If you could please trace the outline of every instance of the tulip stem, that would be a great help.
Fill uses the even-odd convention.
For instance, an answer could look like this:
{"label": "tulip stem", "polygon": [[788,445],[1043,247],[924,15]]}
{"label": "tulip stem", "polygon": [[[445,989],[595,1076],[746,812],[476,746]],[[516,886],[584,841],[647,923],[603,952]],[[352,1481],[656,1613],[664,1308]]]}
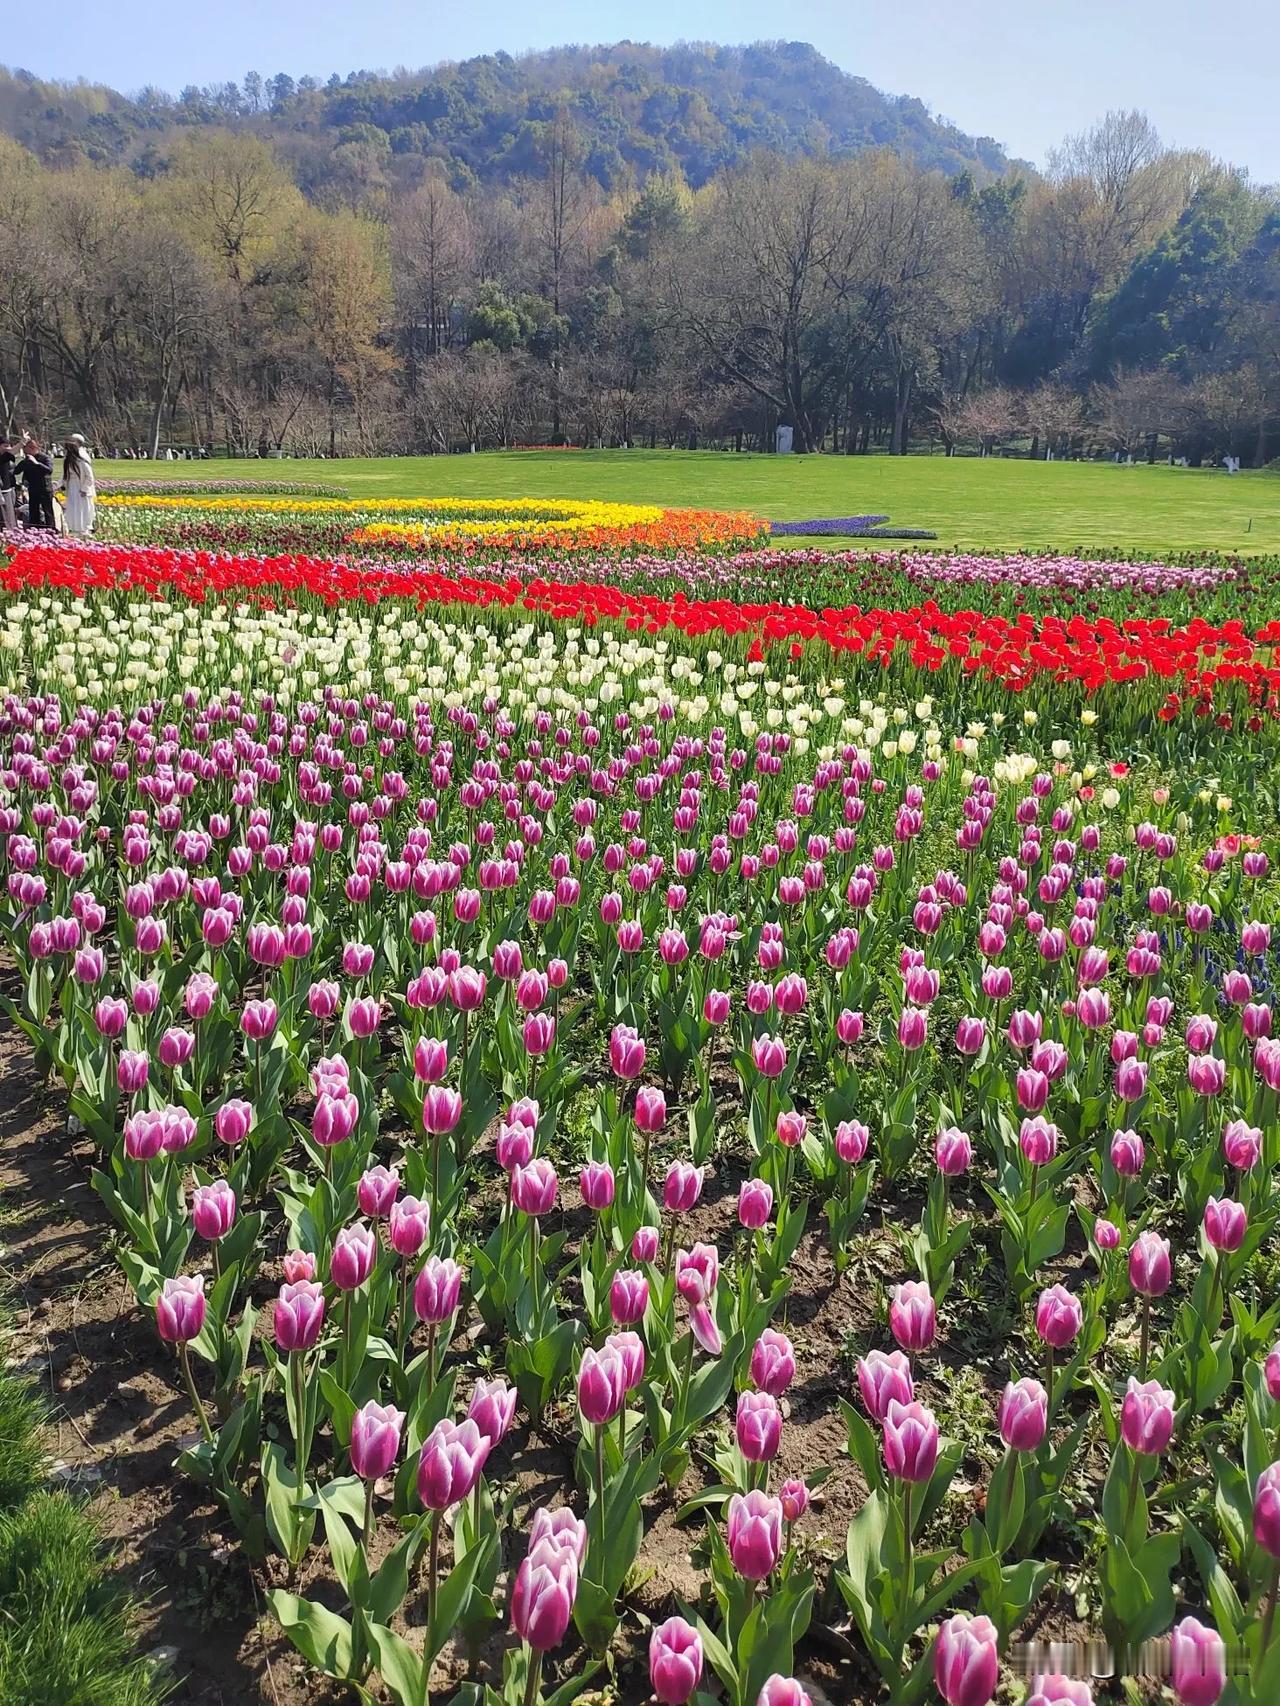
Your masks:
{"label": "tulip stem", "polygon": [[428,1592],[427,1615],[428,1651],[435,1652],[435,1624],[436,1618],[440,1530],[443,1512],[436,1510],[432,1512],[428,1569]]}
{"label": "tulip stem", "polygon": [[407,1337],[407,1259],[402,1257],[400,1267],[399,1290],[399,1307],[397,1321],[397,1329],[399,1360],[403,1363]]}
{"label": "tulip stem", "polygon": [[372,1535],[373,1528],[374,1480],[368,1478],[365,1485],[365,1500],[363,1526],[363,1545],[367,1554]]}
{"label": "tulip stem", "polygon": [[904,1481],[902,1507],[904,1562],[904,1583],[903,1622],[904,1630],[909,1617],[914,1590],[913,1521],[912,1515],[913,1485],[911,1481]]}
{"label": "tulip stem", "polygon": [[1051,1421],[1053,1410],[1055,1364],[1054,1347],[1050,1344],[1046,1344],[1046,1418]]}
{"label": "tulip stem", "polygon": [[179,1359],[188,1393],[206,1442],[213,1446],[214,1437],[205,1409],[196,1387],[190,1363],[187,1343],[183,1342],[178,1347]]}
{"label": "tulip stem", "polygon": [[439,1133],[433,1133],[432,1142],[432,1173],[431,1212],[433,1224],[438,1224],[442,1218],[439,1211],[439,1169],[441,1137]]}
{"label": "tulip stem", "polygon": [[625,1395],[619,1414],[619,1451],[622,1462],[625,1467],[627,1440],[627,1405]]}
{"label": "tulip stem", "polygon": [[1122,1536],[1127,1541],[1137,1500],[1137,1496],[1141,1480],[1141,1470],[1138,1454],[1131,1451],[1132,1463],[1130,1485],[1126,1505]]}
{"label": "tulip stem", "polygon": [[429,1323],[426,1357],[427,1381],[428,1391],[433,1390],[435,1383],[435,1366],[436,1360],[435,1351],[437,1328],[437,1323],[433,1321]]}
{"label": "tulip stem", "polygon": [[296,1441],[297,1457],[297,1474],[300,1492],[305,1485],[310,1447],[306,1414],[307,1404],[304,1363],[306,1354],[295,1350],[291,1355],[291,1372],[294,1386],[295,1410],[298,1433]]}
{"label": "tulip stem", "polygon": [[604,1497],[605,1485],[603,1451],[604,1428],[601,1424],[595,1428],[594,1445],[594,1453],[597,1505],[597,1528],[600,1551],[600,1568],[602,1576],[604,1572],[606,1543],[604,1511]]}
{"label": "tulip stem", "polygon": [[154,1208],[152,1194],[150,1171],[146,1164],[142,1164],[142,1170],[145,1222],[153,1244],[158,1249],[155,1236]]}
{"label": "tulip stem", "polygon": [[1140,1366],[1139,1379],[1145,1382],[1147,1378],[1149,1355],[1150,1323],[1150,1296],[1144,1292],[1141,1327],[1140,1350]]}
{"label": "tulip stem", "polygon": [[543,1656],[541,1652],[535,1652],[526,1642],[526,1651],[528,1659],[528,1671],[523,1706],[534,1706],[540,1697],[540,1687],[541,1669]]}
{"label": "tulip stem", "polygon": [[1272,1562],[1266,1609],[1263,1620],[1260,1649],[1260,1655],[1265,1656],[1270,1645],[1277,1606],[1277,1600],[1280,1595],[1280,1559],[1276,1559]]}
{"label": "tulip stem", "polygon": [[528,1251],[530,1292],[536,1304],[538,1296],[537,1275],[538,1240],[538,1217],[531,1213],[528,1217],[529,1230]]}

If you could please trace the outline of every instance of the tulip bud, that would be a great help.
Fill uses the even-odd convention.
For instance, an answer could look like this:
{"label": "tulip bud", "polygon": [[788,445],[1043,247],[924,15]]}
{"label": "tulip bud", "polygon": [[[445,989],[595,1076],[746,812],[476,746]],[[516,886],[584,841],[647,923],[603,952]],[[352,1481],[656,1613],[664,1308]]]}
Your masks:
{"label": "tulip bud", "polygon": [[383,1406],[370,1399],[352,1418],[349,1450],[352,1469],[355,1475],[373,1482],[387,1475],[396,1461],[399,1451],[405,1414],[392,1406]]}
{"label": "tulip bud", "polygon": [[703,1651],[701,1638],[695,1629],[681,1617],[673,1617],[652,1630],[649,1648],[649,1675],[653,1694],[663,1706],[685,1706],[697,1688],[703,1669]]}
{"label": "tulip bud", "polygon": [[1147,1455],[1157,1455],[1165,1450],[1171,1437],[1174,1423],[1174,1394],[1153,1380],[1141,1384],[1131,1375],[1122,1405],[1121,1432],[1124,1441],[1134,1452]]}
{"label": "tulip bud", "polygon": [[1170,1634],[1170,1669],[1172,1686],[1182,1706],[1215,1706],[1226,1687],[1226,1646],[1217,1631],[1188,1616],[1175,1625]]}
{"label": "tulip bud", "polygon": [[894,1336],[905,1351],[913,1354],[928,1350],[933,1343],[936,1333],[936,1306],[927,1283],[920,1281],[909,1281],[899,1286],[895,1292],[889,1310],[889,1324]]}
{"label": "tulip bud", "polygon": [[735,1493],[730,1500],[727,1522],[727,1540],[730,1557],[736,1572],[746,1580],[761,1581],[768,1577],[781,1557],[783,1512],[780,1501],[759,1490],[753,1490],[745,1494]]}
{"label": "tulip bud", "polygon": [[168,1343],[186,1344],[198,1336],[204,1324],[206,1313],[203,1276],[180,1276],[166,1279],[155,1304],[157,1329],[161,1338]]}
{"label": "tulip bud", "polygon": [[996,1628],[986,1616],[971,1617],[957,1613],[940,1626],[934,1648],[934,1679],[939,1694],[948,1706],[988,1706],[995,1693],[999,1676],[999,1648]]}
{"label": "tulip bud", "polygon": [[926,1483],[931,1479],[936,1463],[939,1446],[939,1432],[932,1411],[915,1401],[905,1405],[891,1399],[883,1423],[883,1449],[886,1469],[895,1478],[914,1484]]}
{"label": "tulip bud", "polygon": [[998,1417],[999,1430],[1004,1444],[1014,1450],[1027,1452],[1036,1451],[1043,1441],[1047,1430],[1047,1393],[1037,1380],[1025,1377],[1019,1381],[1007,1383],[1000,1401]]}

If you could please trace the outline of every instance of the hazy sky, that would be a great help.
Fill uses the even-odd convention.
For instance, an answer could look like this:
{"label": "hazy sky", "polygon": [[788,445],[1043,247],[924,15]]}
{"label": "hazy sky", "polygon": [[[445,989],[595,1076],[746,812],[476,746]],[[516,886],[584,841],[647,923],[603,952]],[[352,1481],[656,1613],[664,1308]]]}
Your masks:
{"label": "hazy sky", "polygon": [[545,7],[500,0],[462,6],[410,4],[399,0],[223,0],[193,5],[187,0],[91,0],[85,7],[45,9],[38,30],[13,29],[0,54],[45,77],[88,77],[129,91],[149,82],[175,91],[186,84],[239,79],[249,69],[298,75],[423,65],[501,49],[512,52],[570,42],[799,39],[888,92],[913,94],[968,132],[993,135],[1016,156],[1042,163],[1047,148],[1115,106],[1140,106],[1169,142],[1206,147],[1265,181],[1280,182],[1280,9],[1275,0],[1233,0],[1218,6],[1184,0],[796,0],[649,0],[643,7],[612,0],[560,0]]}

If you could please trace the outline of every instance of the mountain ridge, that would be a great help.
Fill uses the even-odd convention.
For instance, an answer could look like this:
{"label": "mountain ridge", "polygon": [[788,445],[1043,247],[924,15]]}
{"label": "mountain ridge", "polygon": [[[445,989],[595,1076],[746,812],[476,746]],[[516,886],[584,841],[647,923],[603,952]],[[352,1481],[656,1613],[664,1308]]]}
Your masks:
{"label": "mountain ridge", "polygon": [[220,126],[257,133],[294,161],[301,182],[324,186],[324,148],[380,158],[394,177],[410,177],[426,159],[439,162],[458,185],[507,179],[531,171],[545,126],[563,113],[580,137],[587,171],[607,190],[660,173],[680,172],[694,188],[761,148],[784,155],[848,153],[888,146],[922,167],[989,178],[1025,164],[1011,159],[993,138],[970,136],[935,116],[917,97],[887,95],[802,42],[680,43],[670,47],[625,41],[594,46],[574,45],[514,55],[500,52],[414,70],[356,71],[326,81],[248,73],[243,82],[188,87],[175,97],[150,87],[128,94],[100,84],[50,82],[25,71],[0,68],[0,129],[50,163],[125,163],[144,174],[162,167],[166,142],[194,127]]}

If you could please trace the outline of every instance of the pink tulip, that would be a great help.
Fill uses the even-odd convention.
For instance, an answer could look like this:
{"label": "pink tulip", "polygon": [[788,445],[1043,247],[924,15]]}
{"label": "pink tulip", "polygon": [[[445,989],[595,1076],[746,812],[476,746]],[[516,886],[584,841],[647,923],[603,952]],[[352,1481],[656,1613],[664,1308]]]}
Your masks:
{"label": "pink tulip", "polygon": [[429,1235],[430,1223],[430,1207],[425,1201],[412,1196],[404,1196],[393,1203],[388,1218],[388,1240],[393,1250],[404,1259],[411,1260],[419,1254]]}
{"label": "pink tulip", "polygon": [[598,1427],[605,1426],[617,1416],[624,1403],[626,1391],[624,1362],[617,1350],[606,1347],[598,1351],[588,1348],[583,1354],[578,1373],[577,1390],[579,1408],[585,1422]]}
{"label": "pink tulip", "polygon": [[647,1225],[641,1225],[632,1238],[631,1253],[633,1260],[649,1264],[656,1261],[660,1245],[660,1234],[658,1228]]}
{"label": "pink tulip", "polygon": [[1203,1225],[1206,1241],[1218,1252],[1233,1253],[1241,1248],[1248,1226],[1248,1215],[1242,1204],[1231,1199],[1209,1196],[1204,1213]]}
{"label": "pink tulip", "polygon": [[615,1026],[610,1036],[609,1049],[610,1066],[615,1076],[625,1081],[633,1080],[638,1077],[644,1068],[646,1052],[644,1043],[632,1027],[620,1024]]}
{"label": "pink tulip", "polygon": [[265,1041],[273,1035],[278,1021],[278,1011],[275,1001],[269,1000],[253,1000],[246,1002],[241,1019],[241,1031],[247,1039],[258,1042]]}
{"label": "pink tulip", "polygon": [[359,1118],[359,1102],[350,1091],[333,1095],[321,1094],[312,1115],[312,1135],[317,1144],[327,1148],[336,1146],[350,1138]]}
{"label": "pink tulip", "polygon": [[1226,1648],[1221,1636],[1212,1628],[1202,1624],[1195,1617],[1186,1616],[1170,1632],[1170,1665],[1172,1686],[1182,1706],[1215,1706],[1226,1687]]}
{"label": "pink tulip", "polygon": [[956,1613],[940,1625],[934,1648],[934,1680],[939,1694],[948,1706],[988,1706],[995,1693],[999,1677],[999,1643],[996,1628],[986,1616],[971,1617]]}
{"label": "pink tulip", "polygon": [[1100,1218],[1095,1222],[1094,1231],[1094,1239],[1099,1249],[1105,1252],[1116,1249],[1120,1242],[1121,1236],[1119,1228],[1111,1221],[1105,1218]]}
{"label": "pink tulip", "polygon": [[590,1162],[582,1170],[580,1177],[580,1188],[584,1205],[596,1213],[603,1212],[613,1203],[615,1196],[615,1181],[613,1171],[606,1162]]}
{"label": "pink tulip", "polygon": [[281,1265],[285,1281],[291,1284],[314,1279],[317,1269],[316,1259],[312,1253],[296,1249],[286,1253]]}
{"label": "pink tulip", "polygon": [[780,1501],[759,1490],[753,1490],[745,1494],[736,1493],[731,1497],[727,1519],[727,1542],[731,1560],[737,1574],[749,1581],[764,1581],[772,1572],[781,1557],[783,1534],[783,1514]]}
{"label": "pink tulip", "polygon": [[400,1179],[396,1173],[381,1165],[377,1165],[362,1174],[357,1186],[357,1198],[362,1213],[375,1220],[387,1217],[396,1201],[400,1187]]}
{"label": "pink tulip", "polygon": [[1061,1350],[1074,1341],[1080,1331],[1083,1321],[1083,1311],[1079,1300],[1060,1283],[1041,1292],[1036,1311],[1036,1331],[1042,1342],[1056,1350]]}
{"label": "pink tulip", "polygon": [[811,1697],[796,1678],[783,1676],[779,1673],[774,1673],[765,1681],[754,1706],[812,1706]]}
{"label": "pink tulip", "polygon": [[751,1378],[756,1387],[776,1398],[781,1398],[795,1377],[796,1363],[793,1345],[787,1336],[770,1328],[765,1328],[753,1347],[750,1362]]}
{"label": "pink tulip", "polygon": [[434,1255],[428,1257],[415,1279],[413,1290],[414,1310],[419,1320],[434,1326],[442,1324],[452,1318],[458,1309],[462,1279],[462,1270],[456,1261]]}
{"label": "pink tulip", "polygon": [[317,1343],[323,1323],[325,1310],[323,1287],[313,1281],[303,1280],[282,1285],[274,1310],[274,1334],[278,1348],[285,1352],[310,1350]]}
{"label": "pink tulip", "polygon": [[916,1485],[929,1481],[936,1465],[939,1446],[939,1432],[932,1411],[915,1401],[905,1405],[891,1399],[883,1421],[883,1449],[886,1468],[893,1477]]}
{"label": "pink tulip", "polygon": [[622,1360],[625,1389],[628,1393],[636,1389],[643,1380],[646,1363],[644,1343],[634,1331],[624,1331],[610,1334],[605,1340],[603,1349],[617,1354]]}
{"label": "pink tulip", "polygon": [[1159,1297],[1167,1291],[1171,1282],[1172,1272],[1169,1242],[1152,1231],[1143,1231],[1131,1247],[1129,1258],[1129,1279],[1134,1290],[1149,1297]]}
{"label": "pink tulip", "polygon": [[619,1325],[631,1326],[644,1319],[649,1300],[649,1286],[647,1278],[639,1270],[619,1270],[614,1276],[610,1290],[610,1307],[612,1320]]}
{"label": "pink tulip", "polygon": [[206,1301],[204,1293],[204,1276],[167,1277],[155,1304],[157,1329],[162,1341],[185,1345],[198,1336],[202,1329],[206,1315]]}
{"label": "pink tulip", "polygon": [[500,1377],[491,1381],[477,1380],[468,1410],[468,1419],[474,1422],[493,1447],[500,1443],[512,1425],[517,1401],[517,1391]]}
{"label": "pink tulip", "polygon": [[1011,1449],[1026,1452],[1036,1451],[1044,1440],[1047,1429],[1047,1395],[1043,1386],[1033,1378],[1026,1377],[1006,1385],[999,1404],[998,1427],[1004,1444]]}
{"label": "pink tulip", "polygon": [[673,1161],[668,1169],[664,1182],[663,1199],[665,1208],[668,1212],[682,1214],[690,1212],[700,1198],[703,1180],[702,1169],[681,1161]]}
{"label": "pink tulip", "polygon": [[928,1026],[928,1015],[925,1009],[904,1005],[899,1017],[897,1031],[899,1044],[906,1050],[914,1051],[922,1048],[927,1040]]}
{"label": "pink tulip", "polygon": [[215,1242],[226,1236],[235,1222],[237,1207],[235,1192],[226,1179],[219,1179],[210,1184],[196,1187],[192,1195],[192,1221],[197,1234],[209,1242]]}
{"label": "pink tulip", "polygon": [[1274,1559],[1280,1560],[1280,1462],[1275,1462],[1262,1472],[1255,1487],[1253,1510],[1253,1531],[1256,1542]]}
{"label": "pink tulip", "polygon": [[125,1049],[120,1052],[117,1062],[117,1084],[121,1093],[127,1095],[136,1094],[146,1086],[149,1078],[149,1057],[146,1052]]}
{"label": "pink tulip", "polygon": [[421,1448],[417,1477],[419,1497],[425,1508],[434,1511],[444,1511],[464,1500],[471,1492],[479,1478],[490,1450],[490,1442],[471,1419],[458,1424],[447,1418],[436,1424]]}
{"label": "pink tulip", "polygon": [[448,1047],[443,1039],[423,1036],[416,1044],[414,1051],[414,1073],[418,1080],[431,1085],[440,1084],[448,1070]]}
{"label": "pink tulip", "polygon": [[424,1131],[431,1135],[444,1135],[454,1130],[460,1120],[462,1112],[462,1098],[460,1093],[440,1084],[429,1084],[425,1089],[422,1115]]}
{"label": "pink tulip", "polygon": [[908,1359],[899,1349],[888,1353],[873,1349],[857,1362],[857,1376],[863,1405],[870,1417],[878,1423],[883,1423],[890,1401],[896,1401],[904,1406],[914,1400],[914,1387]]}
{"label": "pink tulip", "polygon": [[553,1649],[564,1639],[572,1616],[578,1582],[578,1562],[569,1550],[531,1542],[530,1551],[518,1569],[510,1600],[510,1616],[514,1632],[536,1652],[544,1653]]}
{"label": "pink tulip", "polygon": [[973,1056],[979,1053],[985,1040],[985,1028],[983,1020],[978,1017],[964,1016],[957,1023],[955,1039],[957,1049],[962,1055]]}
{"label": "pink tulip", "polygon": [[803,1481],[791,1477],[779,1487],[778,1494],[782,1506],[785,1521],[789,1524],[796,1522],[803,1516],[808,1507],[810,1500],[809,1489]]}
{"label": "pink tulip", "polygon": [[972,1143],[966,1133],[955,1126],[941,1130],[935,1140],[934,1149],[935,1161],[939,1171],[945,1177],[957,1177],[966,1172],[972,1162]]}
{"label": "pink tulip", "polygon": [[635,1127],[642,1133],[651,1134],[660,1132],[665,1124],[667,1113],[665,1097],[661,1089],[648,1085],[638,1088],[634,1112]]}
{"label": "pink tulip", "polygon": [[758,1391],[746,1390],[738,1395],[735,1430],[738,1446],[747,1461],[757,1463],[770,1461],[776,1456],[781,1439],[782,1418],[776,1397],[766,1390]]}
{"label": "pink tulip", "polygon": [[1033,1679],[1031,1693],[1023,1706],[1093,1706],[1093,1693],[1088,1683],[1053,1674],[1048,1675],[1040,1674]]}
{"label": "pink tulip", "polygon": [[833,1146],[839,1159],[849,1165],[856,1165],[864,1158],[869,1142],[869,1131],[865,1124],[856,1120],[839,1122],[833,1135]]}
{"label": "pink tulip", "polygon": [[1175,1416],[1175,1401],[1173,1392],[1163,1388],[1154,1380],[1142,1383],[1130,1376],[1121,1411],[1121,1433],[1124,1441],[1134,1452],[1147,1455],[1158,1455],[1166,1449],[1172,1434]]}
{"label": "pink tulip", "polygon": [[361,1221],[338,1230],[330,1260],[330,1273],[333,1284],[341,1291],[354,1292],[370,1277],[376,1259],[377,1245],[373,1232]]}
{"label": "pink tulip", "polygon": [[652,1692],[662,1706],[685,1706],[697,1688],[703,1669],[703,1651],[701,1638],[695,1629],[681,1617],[676,1616],[653,1628],[649,1645],[649,1673]]}
{"label": "pink tulip", "polygon": [[936,1306],[926,1281],[910,1281],[902,1284],[895,1291],[889,1310],[889,1324],[895,1338],[905,1351],[915,1354],[928,1350],[936,1337]]}
{"label": "pink tulip", "polygon": [[768,1224],[773,1209],[773,1192],[771,1186],[762,1179],[752,1177],[743,1181],[739,1191],[738,1210],[740,1225],[749,1230],[759,1230]]}
{"label": "pink tulip", "polygon": [[535,1157],[527,1165],[515,1168],[510,1177],[511,1199],[517,1209],[530,1216],[537,1217],[550,1213],[555,1204],[558,1188],[558,1179],[554,1168],[548,1159]]}
{"label": "pink tulip", "polygon": [[392,1406],[383,1406],[370,1399],[352,1417],[350,1440],[350,1457],[353,1473],[364,1480],[375,1481],[387,1475],[395,1463],[401,1445],[401,1432],[405,1419],[404,1413]]}
{"label": "pink tulip", "polygon": [[1269,1394],[1274,1401],[1280,1403],[1280,1344],[1276,1344],[1268,1354],[1264,1363],[1264,1375]]}
{"label": "pink tulip", "polygon": [[752,1040],[752,1057],[755,1068],[765,1078],[776,1079],[786,1070],[787,1056],[785,1046],[781,1040],[766,1033]]}
{"label": "pink tulip", "polygon": [[839,1042],[846,1047],[853,1047],[860,1041],[864,1027],[864,1017],[862,1012],[845,1009],[837,1016],[836,1031]]}

